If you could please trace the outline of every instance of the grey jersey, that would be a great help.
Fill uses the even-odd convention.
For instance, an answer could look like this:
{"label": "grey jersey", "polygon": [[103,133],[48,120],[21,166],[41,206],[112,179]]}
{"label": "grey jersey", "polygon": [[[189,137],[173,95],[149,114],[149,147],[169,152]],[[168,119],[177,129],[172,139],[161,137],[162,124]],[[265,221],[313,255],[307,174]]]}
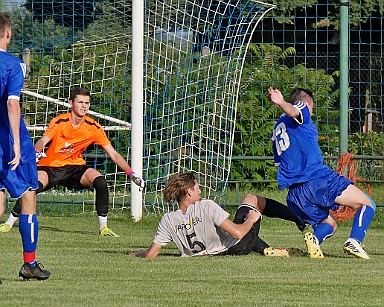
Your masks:
{"label": "grey jersey", "polygon": [[212,255],[220,253],[237,244],[239,240],[232,237],[218,226],[230,215],[212,200],[203,200],[189,206],[185,213],[180,210],[165,214],[160,221],[155,238],[153,242],[164,247],[169,242],[173,241],[181,252],[181,256],[185,256],[202,255],[207,254]]}

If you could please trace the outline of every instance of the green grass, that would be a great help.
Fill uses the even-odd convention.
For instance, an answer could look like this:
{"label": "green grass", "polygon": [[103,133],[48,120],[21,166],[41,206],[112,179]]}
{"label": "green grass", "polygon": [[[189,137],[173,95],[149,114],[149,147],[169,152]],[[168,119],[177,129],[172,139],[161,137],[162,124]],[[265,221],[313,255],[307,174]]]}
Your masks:
{"label": "green grass", "polygon": [[[94,213],[69,217],[51,217],[39,216],[40,228],[40,238],[37,257],[53,275],[46,281],[24,281],[17,277],[22,263],[21,242],[17,227],[7,234],[0,234],[1,250],[1,266],[0,277],[4,283],[0,287],[0,306],[110,306],[363,306],[384,306],[384,227],[377,221],[383,219],[384,211],[380,208],[365,240],[365,246],[372,259],[367,261],[357,259],[343,253],[341,247],[349,233],[350,227],[348,223],[341,224],[336,234],[321,245],[326,258],[317,260],[305,257],[285,258],[264,257],[259,255],[180,258],[173,243],[163,249],[157,259],[136,258],[127,256],[125,252],[147,247],[152,242],[160,216],[146,216],[140,223],[134,223],[126,210],[110,214],[109,225],[121,238],[98,237],[97,219]],[[300,233],[293,224],[276,219],[263,218],[261,235],[270,245],[278,247],[298,247],[304,249],[304,243]]]}

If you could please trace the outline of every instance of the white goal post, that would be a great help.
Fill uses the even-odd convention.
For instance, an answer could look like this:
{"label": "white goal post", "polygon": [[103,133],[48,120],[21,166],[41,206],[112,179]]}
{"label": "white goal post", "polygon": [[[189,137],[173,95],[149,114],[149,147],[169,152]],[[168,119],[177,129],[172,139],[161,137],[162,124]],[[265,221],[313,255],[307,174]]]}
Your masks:
{"label": "white goal post", "polygon": [[[140,0],[132,0],[132,55],[132,76],[131,117],[133,125],[131,133],[131,166],[141,178],[143,175],[143,148],[144,142],[143,138],[144,132],[144,110],[143,106],[144,102],[144,75],[143,71],[144,65],[144,26],[143,22],[144,18],[144,2]],[[143,192],[137,187],[131,184],[131,215],[134,220],[139,222],[142,218],[143,208]]]}

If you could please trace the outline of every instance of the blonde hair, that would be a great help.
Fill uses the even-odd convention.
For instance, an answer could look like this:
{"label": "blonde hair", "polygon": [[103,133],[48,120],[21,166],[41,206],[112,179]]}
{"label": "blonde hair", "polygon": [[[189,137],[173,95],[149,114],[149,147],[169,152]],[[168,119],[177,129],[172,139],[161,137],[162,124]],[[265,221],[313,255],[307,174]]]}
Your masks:
{"label": "blonde hair", "polygon": [[166,202],[175,202],[180,203],[184,198],[187,195],[188,189],[195,187],[196,179],[192,172],[185,173],[177,174],[171,177],[167,182],[165,188],[163,192],[164,200]]}

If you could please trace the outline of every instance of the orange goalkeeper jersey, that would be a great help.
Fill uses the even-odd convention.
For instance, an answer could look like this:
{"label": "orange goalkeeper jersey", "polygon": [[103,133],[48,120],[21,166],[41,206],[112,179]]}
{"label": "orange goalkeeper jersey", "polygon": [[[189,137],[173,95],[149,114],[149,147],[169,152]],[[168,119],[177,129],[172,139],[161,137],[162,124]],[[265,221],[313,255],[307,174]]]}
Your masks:
{"label": "orange goalkeeper jersey", "polygon": [[107,137],[101,125],[93,119],[85,115],[85,121],[78,127],[74,128],[71,123],[71,113],[65,113],[53,118],[44,134],[51,139],[49,146],[45,153],[47,157],[41,159],[37,165],[42,166],[59,167],[67,165],[85,165],[85,161],[82,155],[83,151],[91,144],[96,144],[103,147],[111,143]]}

